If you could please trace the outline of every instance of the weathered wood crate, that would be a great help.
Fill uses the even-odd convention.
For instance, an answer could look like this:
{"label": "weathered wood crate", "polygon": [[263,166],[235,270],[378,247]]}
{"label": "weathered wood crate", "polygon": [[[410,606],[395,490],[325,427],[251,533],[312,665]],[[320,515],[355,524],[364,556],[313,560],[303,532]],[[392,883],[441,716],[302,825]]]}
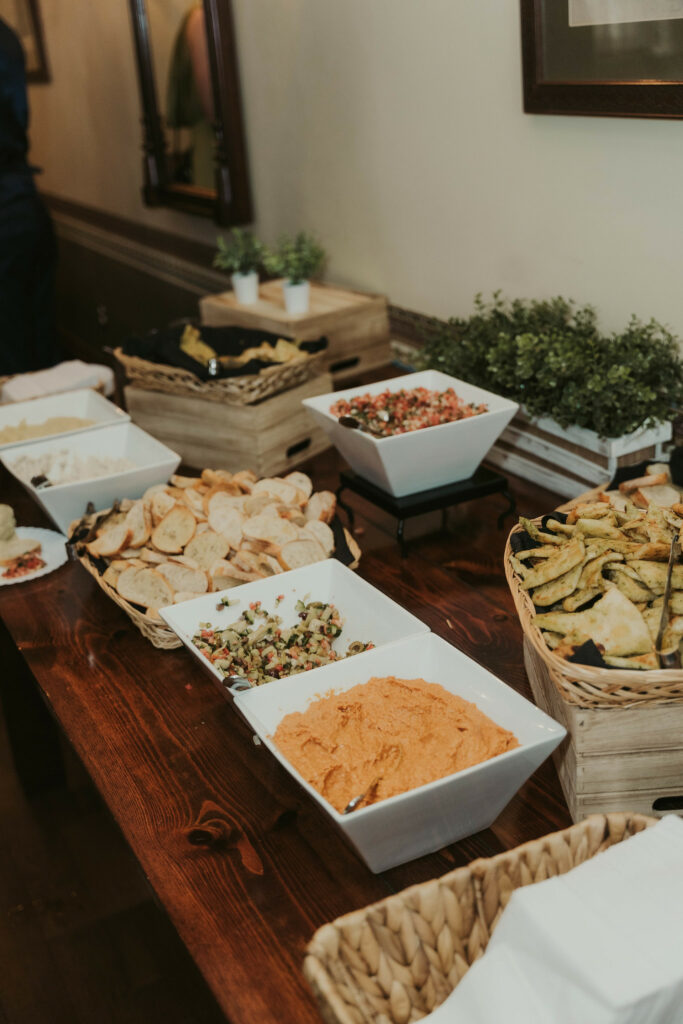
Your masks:
{"label": "weathered wood crate", "polygon": [[487,456],[488,462],[549,489],[567,498],[576,497],[587,489],[612,479],[617,468],[638,463],[647,459],[661,459],[663,454],[662,445],[671,439],[672,429],[668,423],[646,430],[640,430],[620,438],[604,439],[592,431],[577,427],[562,428],[552,419],[533,420],[521,410],[502,434]]}
{"label": "weathered wood crate", "polygon": [[389,341],[389,323],[386,297],[361,293],[312,282],[310,288],[310,310],[307,314],[291,315],[285,311],[281,280],[261,283],[258,302],[247,306],[237,303],[232,291],[203,297],[199,303],[202,324],[213,326],[239,326],[258,329],[305,341],[315,340],[323,336],[328,338],[328,348],[323,355],[323,368],[330,373],[335,384],[390,363],[392,356]]}
{"label": "weathered wood crate", "polygon": [[332,391],[331,377],[326,373],[318,375],[300,386],[251,405],[210,402],[198,397],[168,394],[141,389],[130,385],[125,388],[126,406],[134,422],[180,454],[184,463],[194,468],[221,467],[234,472],[247,467],[262,476],[269,476],[289,471],[292,467],[329,447],[330,443],[324,432],[316,426],[301,403],[303,399]]}
{"label": "weathered wood crate", "polygon": [[551,679],[545,663],[525,635],[524,642],[525,664],[533,695],[538,706],[566,728],[569,734],[552,755],[572,817],[576,822],[590,814],[626,811],[654,815],[683,809],[683,700],[677,703],[640,703],[632,706],[591,708],[567,702]]}

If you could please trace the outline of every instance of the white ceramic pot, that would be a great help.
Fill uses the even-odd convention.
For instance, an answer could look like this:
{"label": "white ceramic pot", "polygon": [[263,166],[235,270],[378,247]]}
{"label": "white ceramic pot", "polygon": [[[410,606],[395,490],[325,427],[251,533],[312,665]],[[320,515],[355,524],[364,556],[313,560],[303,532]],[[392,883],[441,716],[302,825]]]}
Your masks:
{"label": "white ceramic pot", "polygon": [[309,311],[310,291],[310,285],[309,280],[294,284],[288,280],[283,281],[283,288],[286,311],[290,314],[296,315],[305,313]]}
{"label": "white ceramic pot", "polygon": [[232,274],[231,279],[233,289],[237,302],[244,305],[253,304],[258,300],[259,286],[259,276],[257,271],[253,271],[247,274],[239,273]]}

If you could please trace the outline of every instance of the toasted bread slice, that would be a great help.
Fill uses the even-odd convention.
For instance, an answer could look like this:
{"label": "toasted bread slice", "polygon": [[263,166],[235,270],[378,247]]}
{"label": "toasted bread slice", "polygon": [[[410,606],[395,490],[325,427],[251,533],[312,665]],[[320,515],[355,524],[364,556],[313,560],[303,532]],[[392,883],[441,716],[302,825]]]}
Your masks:
{"label": "toasted bread slice", "polygon": [[323,549],[314,538],[295,540],[283,545],[279,558],[279,560],[285,570],[294,569],[320,561],[325,560],[326,556]]}
{"label": "toasted bread slice", "polygon": [[117,593],[126,600],[146,608],[150,607],[157,608],[173,603],[173,589],[164,577],[154,569],[133,567],[122,572],[117,581]]}
{"label": "toasted bread slice", "polygon": [[296,540],[299,535],[299,528],[285,519],[266,513],[262,513],[245,520],[242,529],[244,536],[250,539],[261,540],[279,546],[288,542]]}
{"label": "toasted bread slice", "polygon": [[144,546],[149,539],[152,531],[152,516],[142,500],[134,504],[127,514],[126,519],[126,523],[131,531],[131,538],[128,544],[129,547],[138,549]]}
{"label": "toasted bread slice", "polygon": [[88,552],[95,557],[105,557],[109,558],[119,554],[128,547],[132,534],[131,530],[126,522],[124,522],[103,533],[94,541],[86,545]]}
{"label": "toasted bread slice", "polygon": [[229,495],[217,493],[211,496],[208,503],[208,520],[211,528],[225,538],[232,549],[238,550],[242,539],[242,526],[245,518],[242,512],[231,504]]}
{"label": "toasted bread slice", "polygon": [[280,478],[264,478],[253,485],[252,491],[252,495],[263,493],[270,493],[279,499],[279,501],[287,505],[295,505],[305,503],[305,497],[298,488]]}
{"label": "toasted bread slice", "polygon": [[195,534],[197,524],[192,512],[186,507],[178,504],[164,517],[152,533],[152,542],[158,550],[169,553],[181,553],[185,547]]}
{"label": "toasted bread slice", "polygon": [[335,540],[333,532],[327,523],[320,520],[310,520],[303,529],[302,534],[310,534],[320,545],[325,553],[326,557],[330,557],[334,551],[335,545]]}
{"label": "toasted bread slice", "polygon": [[193,569],[179,563],[170,560],[158,566],[156,571],[161,574],[175,591],[190,591],[200,595],[208,590],[209,582],[205,572],[201,569]]}
{"label": "toasted bread slice", "polygon": [[305,509],[305,516],[307,520],[320,520],[327,523],[331,522],[336,510],[336,497],[331,491],[320,491],[312,495]]}
{"label": "toasted bread slice", "polygon": [[310,498],[313,491],[313,485],[311,479],[306,474],[296,471],[289,474],[283,478],[285,482],[290,484],[303,493],[306,500]]}
{"label": "toasted bread slice", "polygon": [[216,560],[225,558],[230,548],[229,542],[221,535],[210,529],[194,537],[186,547],[185,552],[186,556],[195,560],[200,568],[209,569]]}

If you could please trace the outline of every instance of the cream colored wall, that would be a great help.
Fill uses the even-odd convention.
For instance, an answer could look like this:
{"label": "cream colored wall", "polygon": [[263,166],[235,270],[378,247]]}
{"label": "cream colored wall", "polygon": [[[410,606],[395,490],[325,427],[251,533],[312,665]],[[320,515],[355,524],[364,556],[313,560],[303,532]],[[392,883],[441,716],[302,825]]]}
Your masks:
{"label": "cream colored wall", "polygon": [[[258,230],[269,241],[281,230],[314,229],[330,252],[329,278],[343,283],[386,292],[395,304],[443,316],[468,312],[475,292],[503,288],[509,295],[544,296],[560,293],[597,304],[608,328],[622,324],[630,312],[659,317],[683,334],[683,305],[680,298],[680,183],[683,166],[683,126],[680,122],[531,116],[522,114],[518,0],[465,3],[452,0],[234,0]],[[122,0],[42,0],[53,79],[50,85],[32,87],[34,157],[45,166],[45,189],[159,227],[212,242],[216,230],[206,221],[143,207],[140,197],[140,136],[138,98],[127,4]]]}

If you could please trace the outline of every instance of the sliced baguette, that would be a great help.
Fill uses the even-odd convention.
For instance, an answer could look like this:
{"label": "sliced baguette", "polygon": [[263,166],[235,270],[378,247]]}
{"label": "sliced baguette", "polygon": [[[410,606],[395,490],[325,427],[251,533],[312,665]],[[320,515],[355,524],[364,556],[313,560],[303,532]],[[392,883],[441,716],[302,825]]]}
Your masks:
{"label": "sliced baguette", "polygon": [[181,553],[185,547],[195,534],[197,524],[192,512],[186,507],[177,504],[161,521],[154,530],[152,534],[152,542],[158,550],[168,553]]}
{"label": "sliced baguette", "polygon": [[193,569],[179,563],[170,560],[158,566],[156,571],[161,574],[175,591],[190,591],[200,595],[208,591],[209,581],[203,569]]}
{"label": "sliced baguette", "polygon": [[164,577],[154,569],[133,567],[122,572],[117,581],[117,591],[122,598],[145,608],[158,608],[173,603],[173,589]]}
{"label": "sliced baguette", "polygon": [[326,559],[325,552],[314,538],[295,540],[283,545],[279,557],[279,561],[285,570],[296,569]]}
{"label": "sliced baguette", "polygon": [[210,529],[194,537],[187,545],[185,549],[185,555],[195,560],[200,568],[209,569],[216,560],[225,558],[230,548],[230,543],[221,535]]}

